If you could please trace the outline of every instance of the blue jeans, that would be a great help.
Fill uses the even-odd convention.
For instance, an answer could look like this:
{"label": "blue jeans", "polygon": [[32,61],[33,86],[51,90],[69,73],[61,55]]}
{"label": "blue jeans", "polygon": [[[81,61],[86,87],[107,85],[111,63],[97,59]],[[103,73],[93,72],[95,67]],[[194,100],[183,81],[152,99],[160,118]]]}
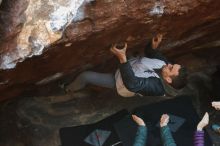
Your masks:
{"label": "blue jeans", "polygon": [[69,85],[67,86],[67,90],[75,92],[74,91],[80,90],[84,88],[89,84],[98,86],[103,87],[114,89],[115,87],[115,79],[113,74],[109,73],[99,73],[91,71],[85,71],[78,75],[74,81]]}

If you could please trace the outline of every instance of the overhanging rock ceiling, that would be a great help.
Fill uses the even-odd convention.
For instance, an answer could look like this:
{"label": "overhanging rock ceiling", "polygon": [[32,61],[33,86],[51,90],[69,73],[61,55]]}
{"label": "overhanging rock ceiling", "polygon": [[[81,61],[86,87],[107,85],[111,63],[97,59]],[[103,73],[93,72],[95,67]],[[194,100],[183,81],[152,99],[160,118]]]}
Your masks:
{"label": "overhanging rock ceiling", "polygon": [[0,6],[0,100],[18,96],[26,90],[40,86],[62,78],[68,74],[89,66],[93,66],[105,62],[113,57],[109,52],[109,48],[112,43],[126,41],[130,52],[134,51],[141,50],[146,43],[154,35],[158,32],[164,33],[164,39],[160,48],[164,53],[175,60],[182,56],[197,52],[202,52],[214,62],[218,61],[218,48],[220,45],[219,34],[220,28],[220,1],[210,0],[157,0],[78,0],[9,0],[3,0]]}

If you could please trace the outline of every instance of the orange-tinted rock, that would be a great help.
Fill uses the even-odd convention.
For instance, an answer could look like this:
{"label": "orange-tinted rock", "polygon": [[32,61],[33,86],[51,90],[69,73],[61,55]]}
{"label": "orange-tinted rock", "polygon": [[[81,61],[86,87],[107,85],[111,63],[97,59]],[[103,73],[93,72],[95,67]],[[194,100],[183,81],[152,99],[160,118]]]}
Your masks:
{"label": "orange-tinted rock", "polygon": [[21,0],[17,1],[13,0],[8,1],[6,0],[0,6],[0,69],[0,100],[6,99],[10,97],[15,97],[21,94],[26,90],[30,90],[64,77],[71,72],[75,72],[89,65],[97,65],[113,59],[109,51],[111,43],[127,41],[128,43],[129,53],[137,50],[141,51],[146,43],[152,36],[158,32],[164,33],[164,40],[161,45],[161,49],[168,57],[187,65],[190,60],[184,60],[183,56],[190,54],[197,55],[213,63],[218,62],[220,51],[218,51],[220,34],[220,2],[213,0],[178,0],[174,2],[173,0],[160,0],[155,2],[154,0],[129,0],[87,1],[79,0],[74,4],[69,0],[57,1],[59,0],[50,1],[38,0],[34,1],[28,0]]}

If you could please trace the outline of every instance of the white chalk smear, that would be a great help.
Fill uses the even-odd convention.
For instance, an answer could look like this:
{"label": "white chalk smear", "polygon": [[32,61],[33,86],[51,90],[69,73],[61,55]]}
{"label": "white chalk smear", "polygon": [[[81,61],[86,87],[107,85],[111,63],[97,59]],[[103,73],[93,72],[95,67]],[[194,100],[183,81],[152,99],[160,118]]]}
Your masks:
{"label": "white chalk smear", "polygon": [[150,15],[157,15],[162,16],[164,14],[164,10],[165,6],[164,7],[163,3],[158,2],[157,1],[152,9],[151,8]]}

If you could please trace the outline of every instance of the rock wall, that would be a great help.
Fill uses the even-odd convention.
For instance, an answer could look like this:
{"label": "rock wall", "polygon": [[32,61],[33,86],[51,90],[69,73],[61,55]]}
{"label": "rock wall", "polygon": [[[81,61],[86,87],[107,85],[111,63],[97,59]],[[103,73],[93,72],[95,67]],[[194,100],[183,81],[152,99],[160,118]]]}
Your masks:
{"label": "rock wall", "polygon": [[109,48],[112,43],[125,41],[128,43],[129,53],[136,51],[141,51],[146,43],[154,35],[158,32],[164,33],[164,39],[160,48],[167,56],[176,61],[190,67],[191,63],[195,56],[205,58],[205,63],[210,64],[218,64],[219,58],[219,53],[218,48],[220,45],[219,35],[220,37],[220,1],[210,0],[160,0],[156,1],[152,0],[103,0],[101,1],[95,0],[11,0],[3,0],[0,6],[0,100],[21,95],[24,91],[33,89],[60,79],[71,73],[81,70],[87,66],[94,66],[106,62],[105,66],[111,64],[106,61],[112,60],[113,56],[109,52]]}

